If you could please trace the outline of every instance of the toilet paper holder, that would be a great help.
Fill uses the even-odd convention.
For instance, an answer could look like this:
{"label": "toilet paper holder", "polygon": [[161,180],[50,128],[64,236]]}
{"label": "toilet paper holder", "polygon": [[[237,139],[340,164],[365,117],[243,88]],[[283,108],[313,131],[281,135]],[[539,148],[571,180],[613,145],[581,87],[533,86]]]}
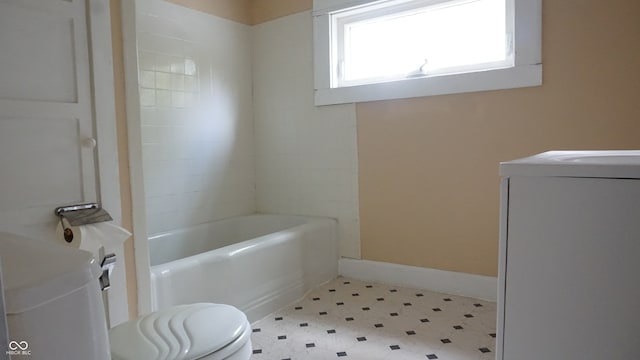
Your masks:
{"label": "toilet paper holder", "polygon": [[[63,235],[66,242],[70,244],[74,236],[70,226],[78,226],[113,220],[109,213],[105,210],[97,203],[88,203],[86,204],[80,204],[61,207],[57,207],[54,212],[59,219],[62,228],[64,232]],[[65,227],[64,219],[69,224]]]}
{"label": "toilet paper holder", "polygon": [[[66,242],[71,243],[74,237],[73,232],[70,227],[73,226],[80,226],[113,220],[109,213],[105,210],[97,203],[81,204],[61,207],[57,207],[54,212],[59,219],[63,230],[63,235]],[[102,273],[99,279],[102,291],[109,289],[111,285],[110,281],[110,277],[114,269],[116,260],[116,255],[112,253],[106,255],[102,246],[99,251],[99,260]],[[65,219],[68,225],[65,225],[64,221]]]}
{"label": "toilet paper holder", "polygon": [[83,204],[60,207],[55,208],[55,214],[61,219],[66,219],[70,226],[77,226],[113,220],[109,213],[105,210],[97,203],[86,203],[88,204]]}

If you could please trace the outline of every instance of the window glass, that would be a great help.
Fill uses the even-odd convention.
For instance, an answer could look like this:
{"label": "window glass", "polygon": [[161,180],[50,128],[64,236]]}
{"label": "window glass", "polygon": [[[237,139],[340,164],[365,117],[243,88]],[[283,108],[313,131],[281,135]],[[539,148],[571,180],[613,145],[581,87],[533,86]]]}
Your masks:
{"label": "window glass", "polygon": [[428,6],[421,6],[413,9],[398,11],[391,7],[381,13],[380,9],[369,10],[365,7],[350,11],[333,13],[338,39],[338,69],[342,70],[337,76],[337,86],[390,80],[402,78],[512,66],[508,39],[505,0],[476,0],[474,1],[454,1]]}

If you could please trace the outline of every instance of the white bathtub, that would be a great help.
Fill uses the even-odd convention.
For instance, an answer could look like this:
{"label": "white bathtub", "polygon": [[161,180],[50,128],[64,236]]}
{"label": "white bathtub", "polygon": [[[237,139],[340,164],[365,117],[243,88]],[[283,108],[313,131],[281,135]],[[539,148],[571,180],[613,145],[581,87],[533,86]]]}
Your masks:
{"label": "white bathtub", "polygon": [[302,297],[306,291],[336,277],[338,269],[337,221],[328,218],[275,215],[251,215],[232,218],[156,235],[149,237],[151,276],[152,308],[156,310],[179,304],[202,302],[224,303],[234,305],[246,313],[250,321],[254,321]]}

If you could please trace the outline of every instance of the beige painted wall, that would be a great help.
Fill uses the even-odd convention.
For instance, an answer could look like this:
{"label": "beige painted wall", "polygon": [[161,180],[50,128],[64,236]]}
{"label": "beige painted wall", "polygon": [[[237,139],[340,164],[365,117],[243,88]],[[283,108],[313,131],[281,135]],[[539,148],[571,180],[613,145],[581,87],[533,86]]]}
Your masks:
{"label": "beige painted wall", "polygon": [[498,162],[553,149],[640,149],[640,2],[633,0],[600,1],[596,0],[544,0],[543,5],[543,40],[544,86],[532,88],[357,104],[362,255],[366,259],[486,275],[497,275],[499,201]]}
{"label": "beige painted wall", "polygon": [[313,0],[249,0],[250,4],[251,24],[258,24],[276,19],[277,18],[297,13],[311,9],[313,4]]}
{"label": "beige painted wall", "polygon": [[242,23],[251,25],[258,24],[303,11],[311,9],[313,0],[167,0],[167,1],[213,15]]}
{"label": "beige painted wall", "polygon": [[167,0],[167,1],[203,12],[227,19],[246,24],[251,24],[251,15],[250,0]]}

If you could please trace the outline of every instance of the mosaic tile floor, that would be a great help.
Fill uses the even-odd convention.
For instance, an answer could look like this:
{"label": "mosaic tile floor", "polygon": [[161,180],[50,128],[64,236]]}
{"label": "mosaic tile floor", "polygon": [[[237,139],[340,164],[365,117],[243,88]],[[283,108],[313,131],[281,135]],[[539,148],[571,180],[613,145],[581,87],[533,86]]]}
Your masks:
{"label": "mosaic tile floor", "polygon": [[254,323],[252,336],[253,352],[252,360],[315,359],[321,360],[338,358],[367,360],[388,359],[491,360],[495,358],[495,338],[496,304],[475,299],[401,287],[366,282],[340,277],[310,292],[305,298]]}

